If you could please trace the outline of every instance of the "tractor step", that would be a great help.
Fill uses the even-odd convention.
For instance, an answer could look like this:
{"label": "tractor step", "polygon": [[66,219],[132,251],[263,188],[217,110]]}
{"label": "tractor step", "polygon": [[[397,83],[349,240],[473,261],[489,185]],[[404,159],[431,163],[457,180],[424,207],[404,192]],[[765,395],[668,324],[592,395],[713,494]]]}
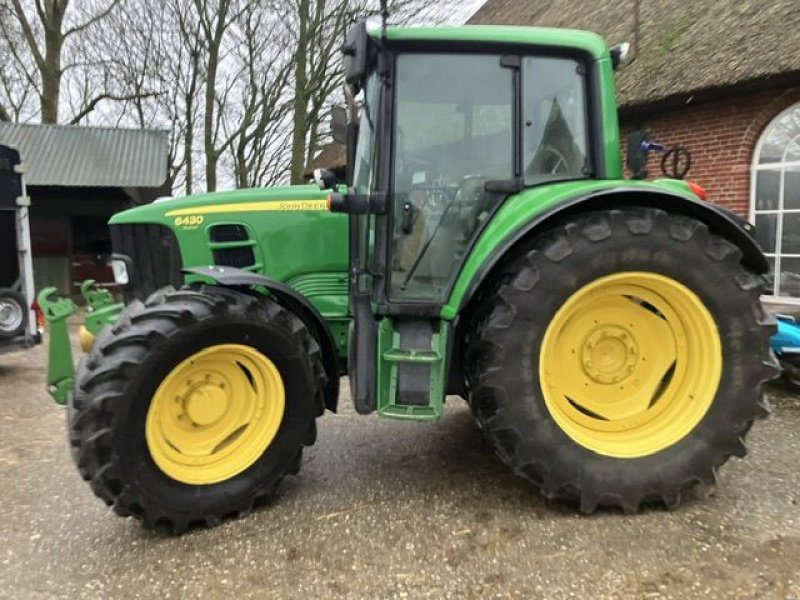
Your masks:
{"label": "tractor step", "polygon": [[398,349],[386,351],[383,355],[384,360],[391,362],[427,363],[436,363],[440,361],[441,357],[439,353],[435,351],[405,350]]}
{"label": "tractor step", "polygon": [[395,319],[385,318],[380,323],[378,333],[378,390],[377,409],[380,416],[410,420],[437,420],[442,416],[446,370],[446,347],[450,323],[436,319]]}

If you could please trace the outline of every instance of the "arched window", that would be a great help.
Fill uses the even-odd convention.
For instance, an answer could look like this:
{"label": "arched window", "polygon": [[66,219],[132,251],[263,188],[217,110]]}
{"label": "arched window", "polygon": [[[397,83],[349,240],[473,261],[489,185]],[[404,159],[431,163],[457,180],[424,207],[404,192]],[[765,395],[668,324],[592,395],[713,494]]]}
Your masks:
{"label": "arched window", "polygon": [[800,102],[778,115],[765,130],[757,145],[754,157],[751,181],[751,221],[756,225],[756,237],[772,263],[775,275],[772,292],[776,295],[800,297]]}

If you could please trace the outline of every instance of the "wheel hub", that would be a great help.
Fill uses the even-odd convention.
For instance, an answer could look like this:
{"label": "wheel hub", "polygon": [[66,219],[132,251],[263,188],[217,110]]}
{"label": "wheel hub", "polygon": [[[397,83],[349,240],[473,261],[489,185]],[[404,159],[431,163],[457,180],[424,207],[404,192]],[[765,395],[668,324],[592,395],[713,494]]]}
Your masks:
{"label": "wheel hub", "polygon": [[228,400],[224,391],[220,386],[207,381],[190,388],[188,395],[183,402],[183,411],[194,426],[209,426],[218,422],[228,410]]}
{"label": "wheel hub", "polygon": [[603,325],[596,328],[587,338],[583,345],[581,353],[582,366],[587,376],[597,383],[606,384],[618,383],[629,377],[636,367],[639,352],[635,339],[630,332],[621,327],[613,325]]}
{"label": "wheel hub", "polygon": [[21,324],[23,316],[23,312],[16,302],[0,301],[0,328],[9,331],[17,328]]}

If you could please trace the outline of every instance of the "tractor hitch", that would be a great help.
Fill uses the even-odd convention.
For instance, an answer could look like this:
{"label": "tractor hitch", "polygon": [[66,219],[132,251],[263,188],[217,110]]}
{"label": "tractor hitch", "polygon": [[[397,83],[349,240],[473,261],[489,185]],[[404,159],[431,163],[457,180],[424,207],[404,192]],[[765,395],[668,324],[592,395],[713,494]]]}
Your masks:
{"label": "tractor hitch", "polygon": [[67,326],[67,318],[76,312],[77,308],[72,299],[56,297],[57,291],[55,287],[49,287],[42,290],[37,298],[49,327],[48,355],[47,386],[48,391],[58,405],[66,405],[69,392],[73,389],[75,372]]}
{"label": "tractor hitch", "polygon": [[[59,296],[55,287],[47,287],[39,293],[38,302],[49,328],[47,382],[47,389],[57,404],[67,405],[68,396],[74,385],[75,371],[67,323],[67,319],[76,312],[77,306],[71,299]],[[94,342],[95,337],[105,325],[115,322],[124,307],[124,303],[117,303],[108,290],[96,287],[95,281],[90,279],[83,282],[80,287],[81,294],[86,302],[87,314],[79,334],[81,350],[89,353]]]}

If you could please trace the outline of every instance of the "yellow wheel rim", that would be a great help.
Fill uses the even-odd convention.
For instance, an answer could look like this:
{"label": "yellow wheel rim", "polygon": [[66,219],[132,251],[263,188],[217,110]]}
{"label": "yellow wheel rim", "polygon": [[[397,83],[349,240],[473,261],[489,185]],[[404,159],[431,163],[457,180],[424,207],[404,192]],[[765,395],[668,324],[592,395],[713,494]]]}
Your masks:
{"label": "yellow wheel rim", "polygon": [[154,462],[168,477],[184,483],[198,485],[211,484],[230,479],[253,465],[274,439],[283,418],[285,407],[285,392],[282,379],[273,362],[252,347],[236,344],[223,344],[209,347],[190,356],[175,367],[164,379],[153,396],[146,419],[146,442]]}
{"label": "yellow wheel rim", "polygon": [[720,337],[713,317],[697,295],[679,282],[664,276],[647,272],[625,272],[601,278],[579,289],[559,309],[546,330],[541,349],[539,371],[542,391],[548,410],[560,428],[575,442],[599,454],[621,458],[635,458],[657,453],[684,438],[703,418],[714,400],[722,372],[722,354]]}

